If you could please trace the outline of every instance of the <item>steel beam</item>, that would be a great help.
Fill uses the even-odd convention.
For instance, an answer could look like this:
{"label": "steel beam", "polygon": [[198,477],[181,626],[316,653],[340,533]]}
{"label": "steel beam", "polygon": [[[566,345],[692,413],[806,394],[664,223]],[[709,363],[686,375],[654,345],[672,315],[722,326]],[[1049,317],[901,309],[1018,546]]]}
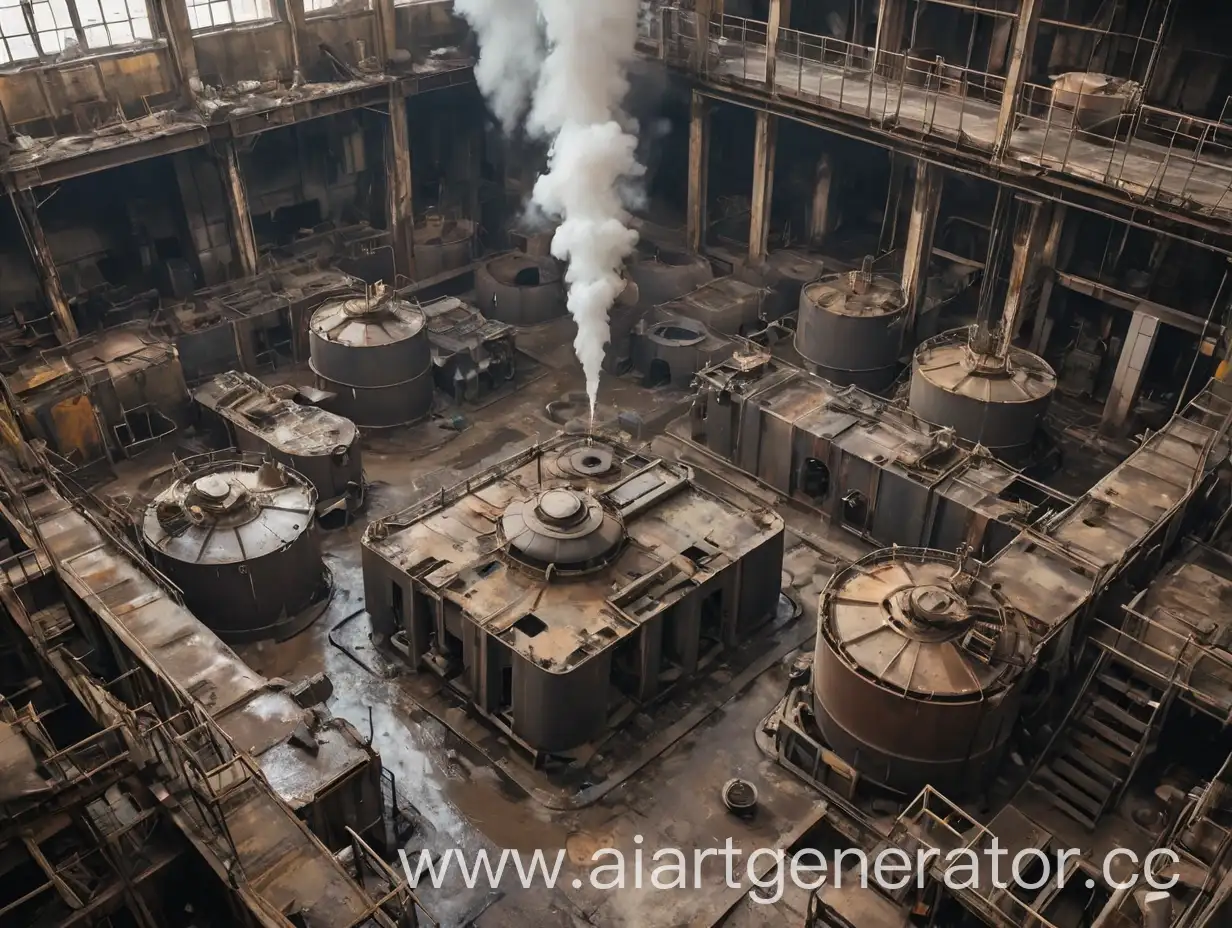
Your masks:
{"label": "steel beam", "polygon": [[704,244],[707,215],[709,137],[710,123],[709,102],[699,92],[694,91],[691,98],[688,176],[688,197],[686,231],[687,245],[690,252],[698,253]]}
{"label": "steel beam", "polygon": [[63,343],[71,342],[78,337],[78,330],[53,256],[38,215],[38,206],[34,191],[23,189],[10,194],[16,212],[22,227],[29,248],[32,261],[42,285],[44,297],[51,311],[55,326],[57,338]]}
{"label": "steel beam", "polygon": [[413,212],[411,164],[406,98],[399,84],[395,83],[391,88],[389,98],[389,119],[387,153],[387,221],[394,250],[395,277],[413,280],[415,275],[413,237],[414,216]]}
{"label": "steel beam", "polygon": [[749,239],[749,263],[757,264],[765,259],[768,248],[773,192],[777,135],[777,117],[763,111],[758,111],[755,119],[753,174]]}
{"label": "steel beam", "polygon": [[238,152],[235,141],[225,141],[222,145],[223,172],[234,248],[244,277],[254,275],[258,272],[258,251],[253,230],[246,191],[243,181]]}

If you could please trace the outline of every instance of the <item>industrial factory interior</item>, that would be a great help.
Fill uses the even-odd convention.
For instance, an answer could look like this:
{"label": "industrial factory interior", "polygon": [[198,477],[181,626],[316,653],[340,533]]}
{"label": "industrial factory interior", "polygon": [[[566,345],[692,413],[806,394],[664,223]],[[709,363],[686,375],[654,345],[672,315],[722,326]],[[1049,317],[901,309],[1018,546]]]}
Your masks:
{"label": "industrial factory interior", "polygon": [[[0,928],[1228,928],[1232,923],[1232,35],[1232,5],[1208,0],[0,0]],[[914,867],[908,881],[866,872],[888,852]]]}

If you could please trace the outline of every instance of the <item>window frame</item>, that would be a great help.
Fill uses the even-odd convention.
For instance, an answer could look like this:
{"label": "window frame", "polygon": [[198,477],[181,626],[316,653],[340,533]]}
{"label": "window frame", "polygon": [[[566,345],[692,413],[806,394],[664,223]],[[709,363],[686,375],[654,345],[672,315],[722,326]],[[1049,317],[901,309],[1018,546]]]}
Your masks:
{"label": "window frame", "polygon": [[[50,0],[17,0],[13,7],[20,10],[26,29],[25,33],[13,36],[0,34],[0,40],[6,60],[0,63],[0,70],[33,63],[54,63],[63,50],[48,50],[44,48],[42,33],[71,31],[82,57],[104,54],[114,51],[121,51],[150,44],[160,39],[155,18],[152,14],[150,0],[140,0],[145,10],[150,36],[138,38],[133,24],[138,21],[128,9],[129,0],[125,0],[127,22],[135,37],[132,42],[94,46],[89,41],[87,29],[103,28],[110,39],[112,24],[104,19],[98,23],[84,24],[75,0],[63,0],[70,20],[70,26],[57,26],[52,29],[39,29],[35,15],[35,5],[46,1],[50,7]],[[10,42],[15,39],[26,39],[33,47],[34,55],[15,56],[12,52]],[[98,0],[100,13],[103,14],[102,0]]]}

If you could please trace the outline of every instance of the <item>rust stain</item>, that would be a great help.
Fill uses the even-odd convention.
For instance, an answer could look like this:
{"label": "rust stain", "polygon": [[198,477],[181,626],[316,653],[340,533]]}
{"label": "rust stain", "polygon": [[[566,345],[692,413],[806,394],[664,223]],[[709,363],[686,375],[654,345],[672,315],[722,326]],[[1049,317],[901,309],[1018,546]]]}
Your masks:
{"label": "rust stain", "polygon": [[62,454],[71,457],[78,454],[82,462],[90,462],[103,456],[104,449],[93,407],[88,396],[78,395],[64,400],[52,407],[50,411],[57,443]]}

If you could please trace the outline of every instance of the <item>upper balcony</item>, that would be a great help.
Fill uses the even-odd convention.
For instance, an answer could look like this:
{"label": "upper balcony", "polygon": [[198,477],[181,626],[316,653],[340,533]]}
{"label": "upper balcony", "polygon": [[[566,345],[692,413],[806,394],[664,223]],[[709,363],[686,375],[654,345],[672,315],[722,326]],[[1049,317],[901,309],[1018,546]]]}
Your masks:
{"label": "upper balcony", "polygon": [[[1182,215],[1222,221],[1232,218],[1232,125],[1144,104],[1131,81],[1122,93],[1109,93],[1110,87],[1068,79],[1049,85],[1022,83],[1003,139],[999,138],[1006,77],[927,58],[780,27],[770,42],[766,22],[724,15],[711,18],[699,32],[698,13],[666,8],[644,14],[639,47],[670,64],[756,100],[799,111],[826,111],[890,137],[906,137],[998,169],[1033,176],[1047,174],[1055,184],[1078,184],[1106,195],[1111,189],[1135,203]],[[698,34],[706,35],[705,54],[699,50]],[[773,48],[774,67],[767,68],[768,48]]]}

